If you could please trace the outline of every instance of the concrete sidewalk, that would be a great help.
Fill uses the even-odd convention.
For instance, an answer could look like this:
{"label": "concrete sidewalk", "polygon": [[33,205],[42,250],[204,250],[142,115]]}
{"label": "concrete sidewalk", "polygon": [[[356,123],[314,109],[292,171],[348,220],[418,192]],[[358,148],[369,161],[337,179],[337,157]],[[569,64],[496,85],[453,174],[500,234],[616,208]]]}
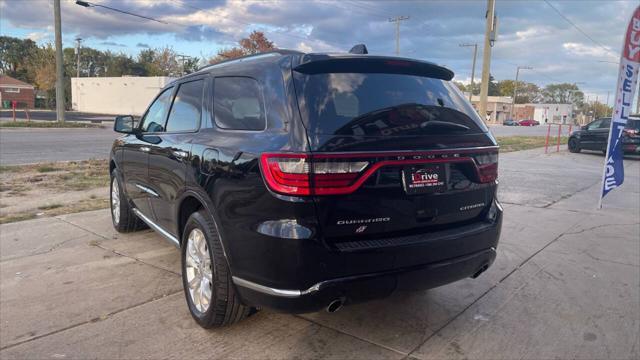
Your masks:
{"label": "concrete sidewalk", "polygon": [[625,186],[609,194],[603,210],[595,210],[603,156],[561,153],[546,155],[536,150],[501,155],[501,197],[505,204],[505,220],[496,263],[477,280],[469,279],[424,292],[396,294],[390,298],[344,308],[335,314],[317,313],[294,316],[264,310],[231,327],[210,331],[200,329],[190,317],[181,288],[178,251],[150,230],[123,236],[113,231],[107,210],[0,225],[0,359],[21,358],[333,358],[502,359],[579,358],[636,359],[640,357],[640,161],[627,161]]}

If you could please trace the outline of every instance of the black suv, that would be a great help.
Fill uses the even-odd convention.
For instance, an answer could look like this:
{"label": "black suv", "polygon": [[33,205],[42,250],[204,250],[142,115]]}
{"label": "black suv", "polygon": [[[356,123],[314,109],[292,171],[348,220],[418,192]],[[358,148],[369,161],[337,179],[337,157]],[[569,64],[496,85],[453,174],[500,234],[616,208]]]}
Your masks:
{"label": "black suv", "polygon": [[427,62],[401,58],[353,54],[310,54],[279,50],[212,65],[177,80],[162,90],[139,121],[130,116],[117,117],[114,128],[125,135],[116,140],[110,155],[112,223],[118,231],[133,231],[145,223],[181,249],[183,282],[188,306],[195,320],[203,327],[221,326],[243,319],[257,306],[295,313],[339,309],[342,305],[386,296],[397,289],[428,289],[485,272],[495,259],[503,212],[497,200],[498,145],[464,95],[450,81],[454,74],[446,68]]}
{"label": "black suv", "polygon": [[[570,152],[578,153],[582,150],[594,150],[606,153],[611,123],[611,118],[601,118],[590,122],[590,123],[571,133],[568,143],[568,148]],[[636,116],[629,117],[622,135],[622,149],[625,154],[640,154],[640,116]]]}

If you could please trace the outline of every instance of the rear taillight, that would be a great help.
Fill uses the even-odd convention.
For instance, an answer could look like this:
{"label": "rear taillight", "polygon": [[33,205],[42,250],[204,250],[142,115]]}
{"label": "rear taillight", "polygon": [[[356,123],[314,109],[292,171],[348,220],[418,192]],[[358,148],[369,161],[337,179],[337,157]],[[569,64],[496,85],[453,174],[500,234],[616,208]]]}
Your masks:
{"label": "rear taillight", "polygon": [[497,180],[498,168],[498,154],[493,148],[491,152],[473,153],[458,153],[447,151],[437,151],[430,153],[417,152],[413,153],[404,152],[398,153],[362,153],[328,154],[272,153],[261,154],[261,170],[266,183],[271,190],[280,194],[300,196],[311,195],[337,195],[353,193],[371,176],[382,167],[389,166],[399,167],[432,163],[469,163],[475,168],[478,182],[489,183]]}
{"label": "rear taillight", "polygon": [[264,177],[269,187],[276,192],[291,195],[326,195],[345,194],[354,191],[352,187],[363,170],[370,164],[366,161],[352,161],[337,159],[314,159],[312,155],[302,154],[262,154],[261,160]]}
{"label": "rear taillight", "polygon": [[497,152],[493,153],[486,153],[480,154],[473,156],[478,170],[479,179],[481,183],[488,183],[492,182],[496,180],[498,176],[498,153]]}

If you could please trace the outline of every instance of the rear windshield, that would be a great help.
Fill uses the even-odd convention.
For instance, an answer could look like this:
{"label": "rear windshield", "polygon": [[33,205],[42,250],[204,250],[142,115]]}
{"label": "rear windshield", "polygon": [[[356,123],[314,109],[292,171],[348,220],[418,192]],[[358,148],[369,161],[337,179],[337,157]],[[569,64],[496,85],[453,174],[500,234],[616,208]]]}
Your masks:
{"label": "rear windshield", "polygon": [[473,108],[454,84],[442,80],[418,76],[408,75],[376,73],[336,73],[309,75],[294,73],[296,89],[304,123],[310,133],[317,134],[388,136],[442,134],[465,134],[487,132],[488,130]]}

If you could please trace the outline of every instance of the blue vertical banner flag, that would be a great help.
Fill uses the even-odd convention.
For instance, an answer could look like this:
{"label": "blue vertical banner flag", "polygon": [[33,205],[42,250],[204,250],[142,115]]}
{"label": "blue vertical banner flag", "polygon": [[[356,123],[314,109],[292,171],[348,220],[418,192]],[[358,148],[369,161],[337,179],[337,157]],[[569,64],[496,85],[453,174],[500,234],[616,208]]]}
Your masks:
{"label": "blue vertical banner flag", "polygon": [[623,153],[621,137],[631,111],[640,68],[640,5],[635,10],[627,27],[622,50],[614,107],[608,141],[602,180],[601,196],[599,202],[599,208],[602,207],[602,199],[612,190],[622,185],[624,178]]}

